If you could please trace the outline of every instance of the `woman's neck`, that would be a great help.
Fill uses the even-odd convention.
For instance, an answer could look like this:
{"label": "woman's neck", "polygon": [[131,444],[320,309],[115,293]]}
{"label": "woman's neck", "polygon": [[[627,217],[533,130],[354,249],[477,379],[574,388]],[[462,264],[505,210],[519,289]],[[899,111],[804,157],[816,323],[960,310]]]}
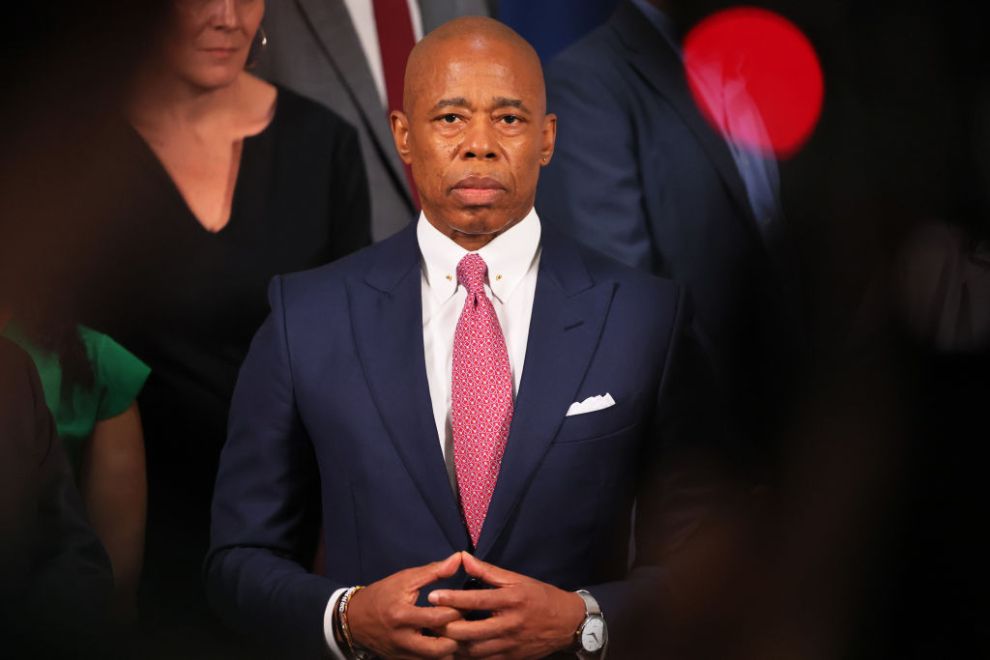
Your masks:
{"label": "woman's neck", "polygon": [[208,123],[221,123],[229,120],[229,114],[237,105],[236,100],[240,94],[243,79],[240,75],[229,84],[214,88],[201,88],[169,72],[155,71],[148,73],[139,80],[129,106],[130,119],[138,128],[163,129],[198,127]]}

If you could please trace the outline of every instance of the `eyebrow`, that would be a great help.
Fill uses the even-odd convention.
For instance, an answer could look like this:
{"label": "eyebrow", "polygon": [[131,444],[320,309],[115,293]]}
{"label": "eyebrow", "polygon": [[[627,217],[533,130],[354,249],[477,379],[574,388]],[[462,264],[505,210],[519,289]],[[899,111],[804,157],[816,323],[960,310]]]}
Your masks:
{"label": "eyebrow", "polygon": [[433,109],[435,110],[452,106],[470,108],[470,105],[464,97],[455,97],[453,98],[442,99],[436,103]]}
{"label": "eyebrow", "polygon": [[[517,108],[527,113],[531,112],[520,99],[504,97],[492,97],[493,109],[498,109],[506,107],[512,107]],[[434,111],[448,107],[462,107],[474,110],[472,106],[464,97],[454,97],[439,100],[432,109]]]}
{"label": "eyebrow", "polygon": [[501,97],[493,97],[493,109],[497,109],[507,107],[512,107],[517,108],[527,113],[531,112],[520,99]]}

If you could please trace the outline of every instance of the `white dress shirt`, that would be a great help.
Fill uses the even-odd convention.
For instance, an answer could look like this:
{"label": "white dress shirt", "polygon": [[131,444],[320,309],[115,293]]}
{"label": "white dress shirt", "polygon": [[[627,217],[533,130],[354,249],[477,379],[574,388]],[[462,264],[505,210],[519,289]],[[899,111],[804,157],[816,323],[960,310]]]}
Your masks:
{"label": "white dress shirt", "polygon": [[[455,330],[467,296],[466,289],[456,281],[456,266],[468,252],[432,226],[421,213],[417,228],[417,237],[422,257],[422,296],[424,349],[427,375],[435,422],[452,487],[456,491],[453,457],[453,439],[451,423],[451,387],[453,346]],[[526,351],[540,252],[541,225],[534,209],[525,218],[478,251],[489,268],[485,291],[492,302],[505,338],[513,381],[513,398],[518,391]]]}
{"label": "white dress shirt", "polygon": [[[387,95],[385,86],[384,73],[372,0],[344,0],[363,50],[382,103],[383,108],[387,108]],[[414,36],[414,40],[418,42],[423,36],[422,22],[420,10],[417,0],[407,0]]]}
{"label": "white dress shirt", "polygon": [[[468,251],[437,230],[421,212],[416,229],[421,258],[421,287],[425,365],[434,418],[452,489],[456,492],[451,419],[451,383],[454,334],[467,294],[466,289],[457,282],[456,267]],[[503,332],[513,379],[513,397],[518,393],[526,352],[540,257],[541,224],[534,208],[520,221],[477,251],[489,268],[485,291],[491,300]],[[330,598],[324,615],[324,631],[330,651],[339,660],[345,660],[333,637],[332,616],[338,600],[347,589],[337,589]]]}

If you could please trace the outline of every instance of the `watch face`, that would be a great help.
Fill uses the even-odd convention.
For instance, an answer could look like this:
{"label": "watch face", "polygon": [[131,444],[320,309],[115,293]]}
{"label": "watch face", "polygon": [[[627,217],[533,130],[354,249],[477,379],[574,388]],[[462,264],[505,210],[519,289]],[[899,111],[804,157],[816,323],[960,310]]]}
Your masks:
{"label": "watch face", "polygon": [[581,636],[581,642],[584,650],[588,652],[595,652],[599,650],[604,646],[606,635],[604,621],[600,618],[591,618],[586,623],[583,628]]}

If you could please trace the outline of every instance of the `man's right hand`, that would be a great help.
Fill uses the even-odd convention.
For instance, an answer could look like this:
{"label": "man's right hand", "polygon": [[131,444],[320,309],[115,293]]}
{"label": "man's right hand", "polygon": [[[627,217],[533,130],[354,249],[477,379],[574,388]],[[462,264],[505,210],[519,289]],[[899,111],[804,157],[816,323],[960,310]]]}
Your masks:
{"label": "man's right hand", "polygon": [[421,588],[440,579],[453,576],[461,566],[461,553],[455,553],[444,560],[404,570],[376,582],[354,593],[347,607],[347,619],[351,636],[355,644],[371,651],[379,657],[394,658],[452,658],[458,647],[457,642],[445,637],[432,637],[421,634],[423,629],[436,630],[463,618],[460,611],[447,607],[417,607],[415,603]]}

